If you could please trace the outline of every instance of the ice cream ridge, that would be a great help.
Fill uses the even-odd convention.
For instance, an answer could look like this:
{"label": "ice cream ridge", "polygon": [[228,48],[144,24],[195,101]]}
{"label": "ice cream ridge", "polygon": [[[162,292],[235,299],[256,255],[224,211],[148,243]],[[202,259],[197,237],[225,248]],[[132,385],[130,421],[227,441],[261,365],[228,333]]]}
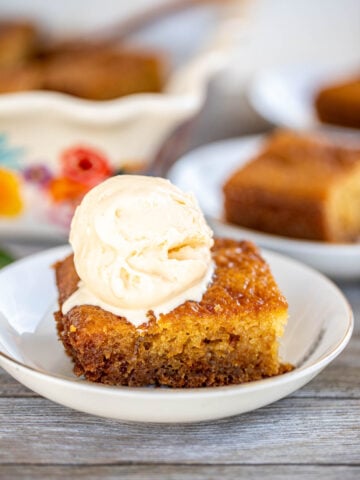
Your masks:
{"label": "ice cream ridge", "polygon": [[210,282],[214,271],[211,250],[213,243],[212,232],[208,226],[194,196],[183,192],[167,180],[160,178],[132,175],[119,175],[106,180],[88,193],[76,211],[71,224],[70,239],[74,254],[75,269],[80,279],[77,290],[63,303],[62,312],[65,316],[74,306],[85,305],[97,306],[116,315],[124,317],[137,327],[146,321],[149,310],[156,316],[167,313],[188,300],[200,301]]}

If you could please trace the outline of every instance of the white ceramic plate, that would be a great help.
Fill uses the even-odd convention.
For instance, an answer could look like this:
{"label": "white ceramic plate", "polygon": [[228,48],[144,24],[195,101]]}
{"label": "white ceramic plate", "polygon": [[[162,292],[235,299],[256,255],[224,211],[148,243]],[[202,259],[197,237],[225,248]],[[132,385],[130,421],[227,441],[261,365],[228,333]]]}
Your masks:
{"label": "white ceramic plate", "polygon": [[240,239],[246,238],[255,242],[263,247],[289,255],[309,265],[334,278],[348,280],[360,278],[360,243],[352,244],[331,244],[302,240],[298,240],[267,234],[226,223],[223,219],[223,201],[222,186],[229,175],[258,152],[265,137],[261,136],[250,136],[242,138],[228,140],[207,145],[191,152],[178,161],[168,173],[168,177],[183,190],[192,191],[198,199],[201,207],[208,219],[209,223],[217,235]]}
{"label": "white ceramic plate", "polygon": [[343,295],[333,284],[320,274],[294,261],[272,253],[265,253],[276,279],[288,300],[290,308],[290,317],[281,346],[281,358],[297,366],[294,371],[280,376],[236,386],[195,389],[170,389],[113,387],[90,383],[74,376],[70,362],[57,338],[52,312],[56,309],[56,292],[51,264],[65,256],[69,251],[68,247],[59,247],[26,258],[0,271],[0,365],[19,381],[36,392],[58,403],[88,413],[116,419],[149,422],[195,422],[225,417],[256,409],[288,395],[308,382],[342,351],[351,336],[353,325],[352,313]]}
{"label": "white ceramic plate", "polygon": [[324,124],[318,120],[314,106],[315,95],[321,88],[342,79],[351,78],[359,68],[345,66],[341,67],[327,66],[303,65],[301,66],[290,66],[274,69],[259,71],[254,78],[249,88],[248,95],[251,104],[260,115],[274,125],[297,129],[310,129]]}

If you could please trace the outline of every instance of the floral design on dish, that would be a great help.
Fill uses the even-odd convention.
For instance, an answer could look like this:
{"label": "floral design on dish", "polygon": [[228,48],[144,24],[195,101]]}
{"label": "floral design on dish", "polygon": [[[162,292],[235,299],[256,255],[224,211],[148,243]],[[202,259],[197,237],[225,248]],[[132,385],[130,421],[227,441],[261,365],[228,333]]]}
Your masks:
{"label": "floral design on dish", "polygon": [[44,188],[46,188],[53,177],[53,175],[51,171],[46,165],[42,164],[34,164],[24,169],[23,172],[24,179],[28,182],[30,182]]}
{"label": "floral design on dish", "polygon": [[[59,153],[55,167],[51,165],[45,160],[26,159],[25,150],[11,145],[6,135],[3,132],[0,136],[0,216],[13,217],[18,216],[27,210],[41,220],[57,225],[67,230],[70,224],[75,209],[88,191],[111,176],[127,173],[134,173],[143,166],[138,162],[129,162],[125,165],[123,160],[118,164],[124,166],[120,169],[115,167],[107,156],[99,149],[81,144],[71,145]],[[132,164],[139,165],[138,169]]]}
{"label": "floral design on dish", "polygon": [[0,167],[0,216],[12,217],[20,215],[23,209],[23,201],[21,195],[21,184],[19,176],[14,172],[8,169]]}
{"label": "floral design on dish", "polygon": [[66,149],[62,154],[60,160],[60,172],[58,176],[54,176],[48,183],[48,192],[53,203],[57,204],[57,212],[51,212],[51,220],[64,226],[69,226],[74,210],[80,202],[85,194],[92,188],[114,174],[109,162],[104,154],[92,148],[81,146],[76,146]]}
{"label": "floral design on dish", "polygon": [[13,147],[8,143],[7,138],[4,134],[0,134],[0,217],[15,217],[21,214],[23,207],[23,200],[21,194],[21,181],[17,171],[21,164],[21,157],[24,149]]}
{"label": "floral design on dish", "polygon": [[105,155],[101,152],[92,148],[78,146],[65,150],[62,154],[60,162],[63,176],[68,179],[85,186],[91,188],[95,186],[113,174],[113,172],[108,160]]}
{"label": "floral design on dish", "polygon": [[109,161],[103,153],[93,148],[85,146],[78,145],[66,149],[61,154],[59,160],[59,171],[55,174],[45,165],[41,163],[31,165],[23,170],[24,179],[38,189],[43,191],[50,203],[49,207],[47,211],[47,216],[50,221],[64,227],[68,227],[70,223],[74,210],[86,193],[96,185],[115,173],[111,166]]}
{"label": "floral design on dish", "polygon": [[24,149],[20,147],[14,147],[9,144],[7,137],[4,133],[0,133],[0,166],[8,169],[17,170],[21,169],[23,156],[24,156]]}

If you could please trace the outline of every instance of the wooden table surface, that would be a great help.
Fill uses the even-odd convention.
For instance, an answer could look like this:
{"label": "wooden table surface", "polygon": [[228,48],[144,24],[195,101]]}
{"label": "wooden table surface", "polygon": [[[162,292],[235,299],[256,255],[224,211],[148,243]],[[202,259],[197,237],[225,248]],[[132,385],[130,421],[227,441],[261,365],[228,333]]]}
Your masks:
{"label": "wooden table surface", "polygon": [[313,381],[289,397],[254,412],[213,422],[180,425],[140,424],[103,419],[74,411],[46,400],[24,387],[0,369],[0,479],[22,478],[61,479],[65,478],[110,479],[120,477],[135,479],[230,479],[234,478],[259,479],[265,478],[284,479],[292,478],[311,479],[360,479],[360,285],[355,283],[340,286],[352,305],[355,315],[355,332],[346,350]]}

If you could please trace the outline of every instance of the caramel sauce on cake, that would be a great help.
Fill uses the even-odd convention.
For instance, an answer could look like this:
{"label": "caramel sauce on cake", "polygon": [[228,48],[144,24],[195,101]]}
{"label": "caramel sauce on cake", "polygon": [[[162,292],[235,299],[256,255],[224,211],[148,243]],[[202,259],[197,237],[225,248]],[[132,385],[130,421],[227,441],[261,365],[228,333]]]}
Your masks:
{"label": "caramel sauce on cake", "polygon": [[75,364],[75,373],[93,381],[111,384],[139,386],[150,385],[164,385],[174,387],[197,387],[226,385],[256,380],[283,373],[293,367],[281,363],[278,357],[278,339],[282,334],[287,318],[287,302],[279,290],[268,266],[255,246],[249,242],[240,242],[216,238],[212,253],[216,267],[213,280],[199,302],[187,301],[170,312],[157,318],[149,311],[148,322],[137,328],[130,322],[98,307],[83,305],[75,307],[64,316],[61,312],[62,303],[76,290],[79,279],[71,256],[55,265],[60,309],[55,315],[60,338]]}

